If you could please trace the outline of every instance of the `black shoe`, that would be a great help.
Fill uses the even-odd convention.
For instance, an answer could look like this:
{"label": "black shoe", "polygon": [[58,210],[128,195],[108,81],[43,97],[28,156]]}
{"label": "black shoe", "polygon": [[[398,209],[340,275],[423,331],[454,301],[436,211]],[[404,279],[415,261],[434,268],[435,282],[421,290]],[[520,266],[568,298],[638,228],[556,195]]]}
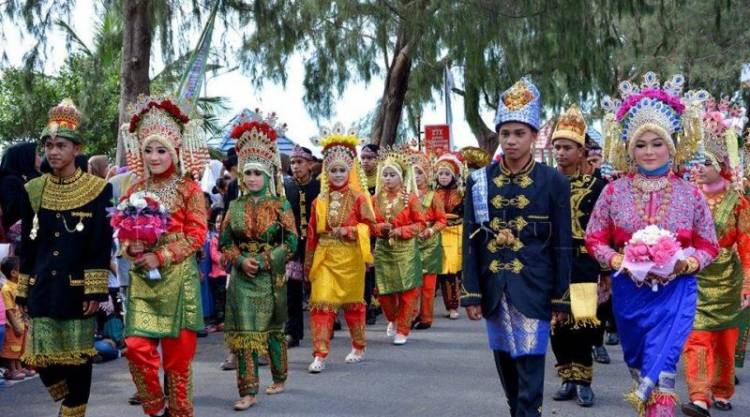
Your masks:
{"label": "black shoe", "polygon": [[576,385],[576,402],[579,406],[587,408],[593,406],[594,402],[594,394],[590,386],[580,385]]}
{"label": "black shoe", "polygon": [[603,346],[598,346],[593,348],[593,356],[594,360],[598,363],[605,364],[610,364],[611,362],[607,349]]}
{"label": "black shoe", "polygon": [[424,323],[420,322],[417,322],[413,327],[414,329],[421,330],[429,329],[431,326],[431,324]]}
{"label": "black shoe", "polygon": [[368,325],[372,325],[376,324],[377,318],[373,313],[373,315],[369,315],[368,313],[368,316],[366,318],[366,324]]}
{"label": "black shoe", "polygon": [[740,381],[736,375],[735,374],[734,381],[735,386],[736,386],[740,385]]}
{"label": "black shoe", "polygon": [[616,333],[608,333],[608,335],[606,341],[606,345],[612,345],[610,346],[619,345],[619,343],[620,343],[618,334]]}
{"label": "black shoe", "polygon": [[208,336],[208,332],[204,329],[197,332],[197,337],[202,338],[204,338]]}
{"label": "black shoe", "polygon": [[558,401],[565,401],[573,399],[576,395],[576,385],[571,382],[563,382],[560,388],[553,396],[553,400]]}
{"label": "black shoe", "polygon": [[134,393],[128,400],[128,404],[133,405],[141,405],[141,401],[137,393]]}
{"label": "black shoe", "polygon": [[287,347],[290,348],[299,347],[300,345],[300,339],[297,338],[290,335],[286,336],[287,343]]}
{"label": "black shoe", "polygon": [[705,409],[693,403],[683,403],[681,406],[681,410],[684,415],[691,417],[710,417],[710,413]]}
{"label": "black shoe", "polygon": [[335,322],[334,320],[333,330],[335,331],[339,331],[343,328],[342,327],[341,321],[337,320]]}
{"label": "black shoe", "polygon": [[719,410],[724,411],[731,411],[733,408],[730,402],[726,401],[715,400],[713,404],[713,407]]}

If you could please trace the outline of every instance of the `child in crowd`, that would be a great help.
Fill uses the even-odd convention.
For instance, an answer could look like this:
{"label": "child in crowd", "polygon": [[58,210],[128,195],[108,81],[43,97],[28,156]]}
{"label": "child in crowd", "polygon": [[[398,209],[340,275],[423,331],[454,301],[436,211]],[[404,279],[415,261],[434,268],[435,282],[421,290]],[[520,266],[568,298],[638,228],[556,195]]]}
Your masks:
{"label": "child in crowd", "polygon": [[18,257],[10,256],[2,260],[0,264],[0,270],[7,280],[1,290],[6,312],[5,337],[4,343],[0,352],[0,356],[8,361],[9,370],[4,377],[9,380],[21,380],[27,377],[35,375],[36,371],[24,369],[21,363],[20,359],[23,354],[28,325],[20,308],[16,305],[15,300],[17,293],[17,285],[20,272],[20,261]]}
{"label": "child in crowd", "polygon": [[218,244],[219,232],[223,218],[223,210],[219,209],[213,209],[209,224],[209,235],[207,241],[209,245],[210,267],[208,275],[208,280],[214,303],[214,326],[216,331],[222,331],[224,326],[224,316],[226,296],[227,273],[225,267],[222,263],[222,255]]}

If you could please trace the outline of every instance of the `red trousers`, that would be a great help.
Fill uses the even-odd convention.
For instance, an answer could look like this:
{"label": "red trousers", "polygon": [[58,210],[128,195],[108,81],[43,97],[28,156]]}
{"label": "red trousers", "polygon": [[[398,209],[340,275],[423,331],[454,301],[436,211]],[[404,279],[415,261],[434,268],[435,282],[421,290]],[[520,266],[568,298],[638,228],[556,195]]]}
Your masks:
{"label": "red trousers", "polygon": [[685,345],[683,355],[685,363],[685,372],[689,395],[691,401],[703,401],[710,405],[713,397],[730,399],[734,393],[734,358],[735,348],[739,334],[739,329],[735,328],[713,331],[694,330],[690,335]]}
{"label": "red trousers", "polygon": [[[127,347],[126,356],[129,362],[129,368],[144,410],[145,414],[156,414],[165,407],[165,399],[159,377],[159,368],[162,361],[167,382],[169,412],[171,417],[193,417],[191,362],[196,352],[196,332],[188,330],[182,330],[177,338],[165,338],[159,339],[134,336],[124,338]],[[158,347],[160,341],[163,359],[159,356]]]}
{"label": "red trousers", "polygon": [[[322,358],[326,358],[330,350],[330,342],[333,332],[333,326],[337,312],[332,309],[326,309],[312,308],[310,314],[310,322],[312,333],[313,356]],[[366,349],[365,331],[366,303],[360,303],[358,304],[345,304],[342,308],[352,341],[352,348],[362,350]]]}
{"label": "red trousers", "polygon": [[421,323],[430,325],[433,321],[434,311],[434,306],[433,302],[434,300],[437,282],[437,274],[423,274],[423,284],[420,291],[419,314],[418,318]]}
{"label": "red trousers", "polygon": [[407,291],[378,296],[383,311],[388,321],[395,323],[397,333],[404,335],[409,335],[411,328],[412,321],[416,314],[418,290],[418,288],[406,290]]}

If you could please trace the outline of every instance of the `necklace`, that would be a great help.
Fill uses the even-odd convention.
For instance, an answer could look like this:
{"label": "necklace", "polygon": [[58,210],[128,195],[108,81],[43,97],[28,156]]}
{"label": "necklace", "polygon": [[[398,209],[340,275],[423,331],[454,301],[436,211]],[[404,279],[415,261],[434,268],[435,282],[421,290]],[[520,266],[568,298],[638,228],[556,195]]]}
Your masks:
{"label": "necklace", "polygon": [[[638,215],[648,224],[657,224],[661,222],[668,210],[671,200],[672,186],[667,177],[661,177],[657,179],[648,179],[639,175],[633,180],[633,197]],[[652,194],[663,190],[664,191],[658,208],[654,216],[648,215],[645,207],[649,200]]]}
{"label": "necklace", "polygon": [[344,194],[338,191],[334,191],[330,193],[330,201],[327,216],[328,223],[331,228],[340,227],[343,222],[345,216],[349,210],[348,205],[348,193]]}
{"label": "necklace", "polygon": [[714,212],[716,207],[721,204],[725,195],[724,191],[719,193],[713,194],[707,194],[709,193],[704,194],[706,198],[708,204],[711,211]]}
{"label": "necklace", "polygon": [[158,196],[160,202],[171,212],[177,205],[178,196],[177,185],[180,177],[174,176],[164,181],[154,182],[149,179],[146,186],[146,190],[153,193]]}

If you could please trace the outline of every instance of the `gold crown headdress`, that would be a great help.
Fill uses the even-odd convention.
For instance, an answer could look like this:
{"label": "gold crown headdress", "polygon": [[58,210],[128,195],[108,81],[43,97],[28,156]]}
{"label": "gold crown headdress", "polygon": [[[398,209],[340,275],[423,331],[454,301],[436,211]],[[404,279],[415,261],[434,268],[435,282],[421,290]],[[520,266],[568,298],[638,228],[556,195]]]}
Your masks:
{"label": "gold crown headdress", "polygon": [[427,153],[426,150],[420,150],[417,144],[416,140],[412,140],[409,147],[408,147],[411,164],[415,169],[419,169],[425,177],[429,189],[434,188],[433,161],[433,155]]}
{"label": "gold crown headdress", "polygon": [[200,120],[190,120],[184,111],[176,104],[174,98],[140,95],[135,103],[129,105],[128,110],[131,115],[130,122],[121,126],[121,134],[123,135],[128,169],[140,177],[146,177],[150,175],[145,168],[142,153],[147,145],[155,141],[167,148],[171,155],[174,163],[181,173],[190,176],[194,179],[199,179],[210,158],[202,129]]}
{"label": "gold crown headdress", "polygon": [[[737,181],[741,178],[739,142],[736,131],[731,127],[729,121],[732,116],[729,112],[728,102],[723,101],[718,104],[711,98],[706,103],[705,112],[703,116],[703,149],[706,159],[720,172],[729,180],[733,182],[738,186]],[[722,171],[720,164],[725,164],[726,171]]]}
{"label": "gold crown headdress", "polygon": [[551,139],[552,144],[557,139],[567,139],[573,141],[583,147],[585,147],[585,141],[587,126],[583,115],[578,106],[574,104],[561,116],[557,120]]}
{"label": "gold crown headdress", "polygon": [[408,194],[417,192],[413,166],[410,159],[408,147],[401,145],[389,146],[381,147],[378,157],[378,178],[376,188],[376,195],[382,190],[382,173],[385,168],[391,168],[399,174],[402,180],[403,186],[403,190]]}
{"label": "gold crown headdress", "polygon": [[235,146],[238,158],[238,164],[242,172],[250,168],[257,169],[265,173],[271,181],[269,188],[274,195],[283,196],[284,194],[280,155],[276,143],[278,136],[283,136],[286,130],[286,124],[279,124],[276,113],[270,113],[266,118],[258,108],[249,118],[239,120],[232,129],[230,137],[236,140]]}
{"label": "gold crown headdress", "polygon": [[678,166],[687,161],[697,152],[702,135],[701,106],[708,97],[708,93],[703,90],[683,92],[685,77],[678,74],[662,85],[654,72],[647,72],[643,77],[643,81],[639,87],[629,81],[624,81],[619,84],[619,89],[622,100],[605,97],[601,104],[603,109],[607,111],[603,123],[605,157],[617,171],[624,172],[630,167],[635,139],[646,131],[652,131],[664,139],[669,147],[671,155]]}
{"label": "gold crown headdress", "polygon": [[59,136],[80,144],[82,139],[78,131],[81,119],[81,114],[74,103],[71,98],[65,98],[56,106],[50,109],[48,113],[48,121],[46,127],[42,130],[41,139],[52,138]]}

